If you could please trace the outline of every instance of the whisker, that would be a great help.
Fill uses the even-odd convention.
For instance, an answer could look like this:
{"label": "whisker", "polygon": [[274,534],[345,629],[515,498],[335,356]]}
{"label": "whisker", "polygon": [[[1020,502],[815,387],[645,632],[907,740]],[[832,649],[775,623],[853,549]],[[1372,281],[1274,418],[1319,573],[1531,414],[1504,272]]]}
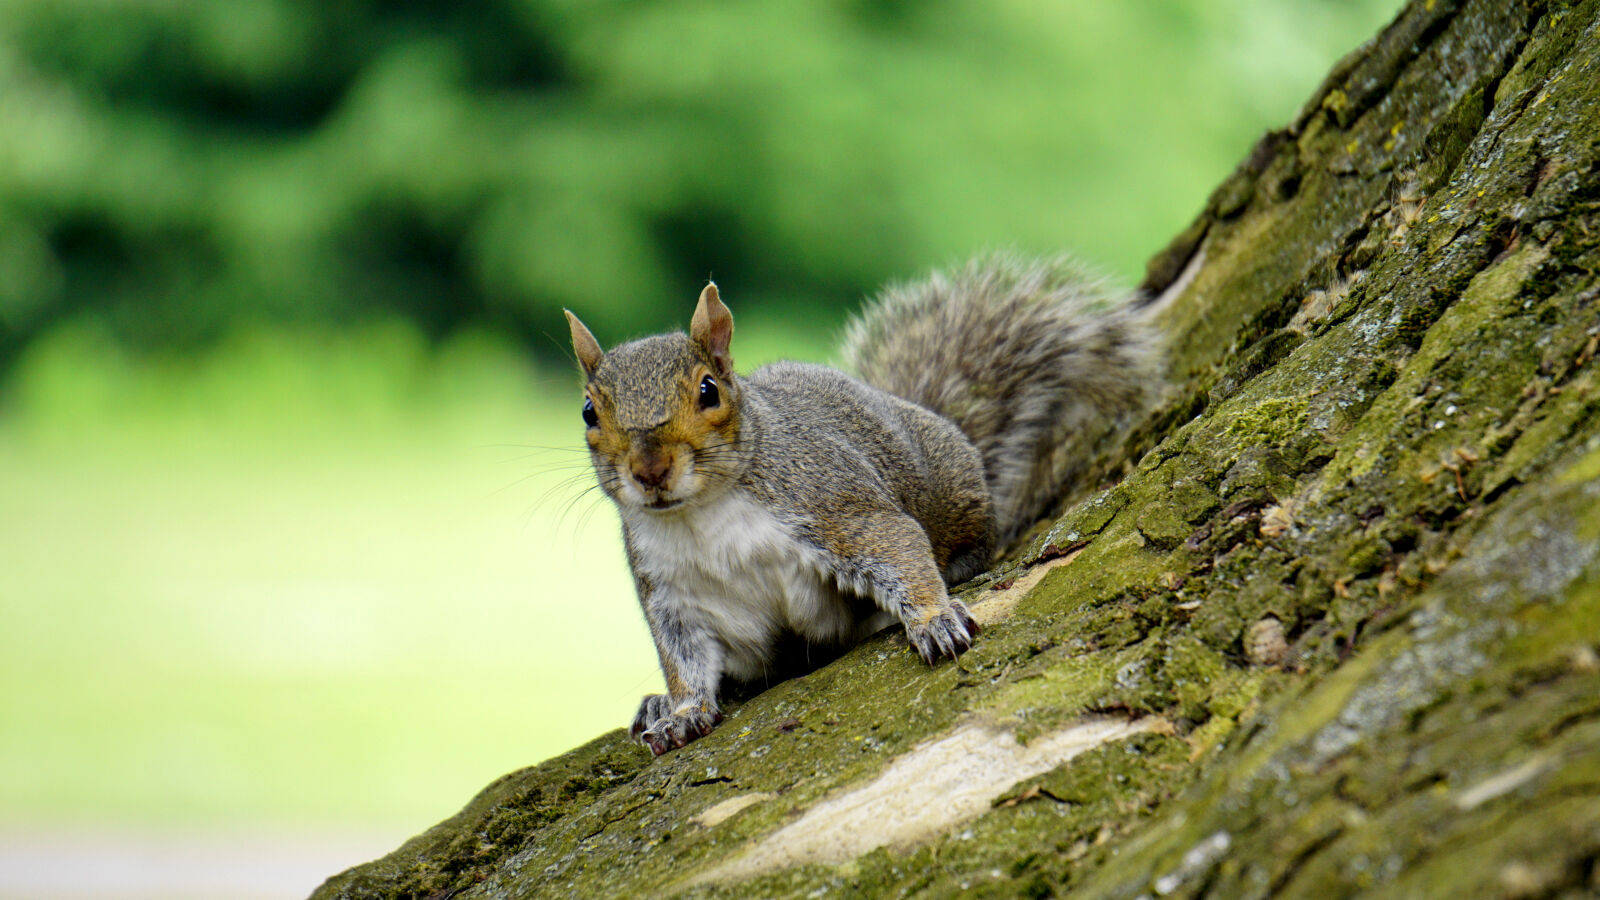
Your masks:
{"label": "whisker", "polygon": [[481,444],[477,446],[481,449],[527,449],[550,452],[588,452],[586,447],[570,445],[555,445],[533,444],[514,442],[502,442],[504,443]]}

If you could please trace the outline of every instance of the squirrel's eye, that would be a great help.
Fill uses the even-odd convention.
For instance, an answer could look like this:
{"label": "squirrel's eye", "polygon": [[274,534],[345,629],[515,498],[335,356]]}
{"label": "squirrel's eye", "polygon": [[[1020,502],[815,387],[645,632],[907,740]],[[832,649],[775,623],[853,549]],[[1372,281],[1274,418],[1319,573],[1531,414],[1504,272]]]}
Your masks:
{"label": "squirrel's eye", "polygon": [[599,423],[598,416],[592,399],[586,398],[583,407],[582,415],[584,421],[589,428],[597,427]]}
{"label": "squirrel's eye", "polygon": [[713,378],[708,375],[704,377],[700,385],[699,404],[702,409],[714,408],[720,404],[720,393],[717,384]]}

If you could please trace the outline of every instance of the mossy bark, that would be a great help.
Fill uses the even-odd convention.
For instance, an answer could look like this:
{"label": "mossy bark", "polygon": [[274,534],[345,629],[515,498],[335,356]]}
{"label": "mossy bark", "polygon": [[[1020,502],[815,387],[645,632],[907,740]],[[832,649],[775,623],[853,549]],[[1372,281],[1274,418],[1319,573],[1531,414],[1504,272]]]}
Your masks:
{"label": "mossy bark", "polygon": [[[978,610],[1043,558],[1065,556],[958,663],[926,668],[896,635],[881,635],[817,672],[782,683],[739,706],[711,736],[655,761],[616,731],[561,757],[495,781],[457,815],[380,860],[329,879],[316,897],[931,896],[1574,896],[1600,890],[1600,290],[1600,0],[1414,0],[1384,33],[1340,63],[1291,125],[1265,137],[1192,226],[1151,264],[1147,288],[1180,287],[1167,323],[1175,337],[1176,396],[1131,441],[1116,485],[1074,504],[1005,565],[962,591]],[[1013,786],[984,813],[923,842],[878,849],[842,863],[791,866],[733,880],[704,878],[841,788],[872,781],[898,755],[974,720],[1030,740],[1089,716],[1159,722],[1163,726],[1098,748]],[[936,805],[942,785],[934,773],[904,803]]]}

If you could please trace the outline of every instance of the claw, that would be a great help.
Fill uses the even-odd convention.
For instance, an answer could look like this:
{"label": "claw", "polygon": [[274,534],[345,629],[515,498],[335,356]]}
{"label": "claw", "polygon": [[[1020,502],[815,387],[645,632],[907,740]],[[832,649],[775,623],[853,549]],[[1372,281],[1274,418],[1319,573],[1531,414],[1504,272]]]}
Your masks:
{"label": "claw", "polygon": [[908,638],[927,664],[933,665],[942,657],[956,658],[972,647],[974,637],[979,631],[979,627],[962,602],[952,600],[946,609],[921,625],[908,628]]}
{"label": "claw", "polygon": [[952,600],[951,605],[953,614],[957,617],[961,625],[972,635],[976,635],[980,630],[978,624],[971,614],[969,609],[960,600]]}
{"label": "claw", "polygon": [[709,734],[722,717],[713,697],[698,697],[677,706],[678,712],[673,712],[669,696],[651,695],[644,698],[630,730],[630,736],[659,756],[673,749],[681,748],[691,742]]}

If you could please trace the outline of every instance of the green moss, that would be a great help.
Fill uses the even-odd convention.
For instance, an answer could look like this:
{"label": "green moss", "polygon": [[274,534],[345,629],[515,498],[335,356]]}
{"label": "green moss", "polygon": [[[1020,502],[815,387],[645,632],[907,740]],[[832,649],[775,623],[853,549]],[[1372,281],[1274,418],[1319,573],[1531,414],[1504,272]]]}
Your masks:
{"label": "green moss", "polygon": [[1353,576],[1367,575],[1379,569],[1390,556],[1393,548],[1381,536],[1369,535],[1358,540],[1345,556],[1347,571]]}
{"label": "green moss", "polygon": [[1211,699],[1228,669],[1221,655],[1204,643],[1190,636],[1180,636],[1168,641],[1165,649],[1164,676],[1171,685],[1172,694],[1177,701],[1177,715],[1192,721],[1201,721],[1209,716]]}
{"label": "green moss", "polygon": [[1583,457],[1560,476],[1563,483],[1570,484],[1581,484],[1600,480],[1600,448],[1596,448]]}
{"label": "green moss", "polygon": [[1226,426],[1226,434],[1254,443],[1282,444],[1301,433],[1306,425],[1309,402],[1300,398],[1272,398],[1247,408],[1232,410]]}
{"label": "green moss", "polygon": [[1032,667],[1032,671],[1013,678],[991,701],[991,710],[1022,725],[1035,722],[1031,729],[1036,732],[1042,727],[1036,721],[1042,718],[1060,720],[1081,714],[1097,700],[1109,697],[1116,680],[1119,662],[1126,664],[1116,653],[1105,651],[1075,657],[1068,665],[1053,659]]}

